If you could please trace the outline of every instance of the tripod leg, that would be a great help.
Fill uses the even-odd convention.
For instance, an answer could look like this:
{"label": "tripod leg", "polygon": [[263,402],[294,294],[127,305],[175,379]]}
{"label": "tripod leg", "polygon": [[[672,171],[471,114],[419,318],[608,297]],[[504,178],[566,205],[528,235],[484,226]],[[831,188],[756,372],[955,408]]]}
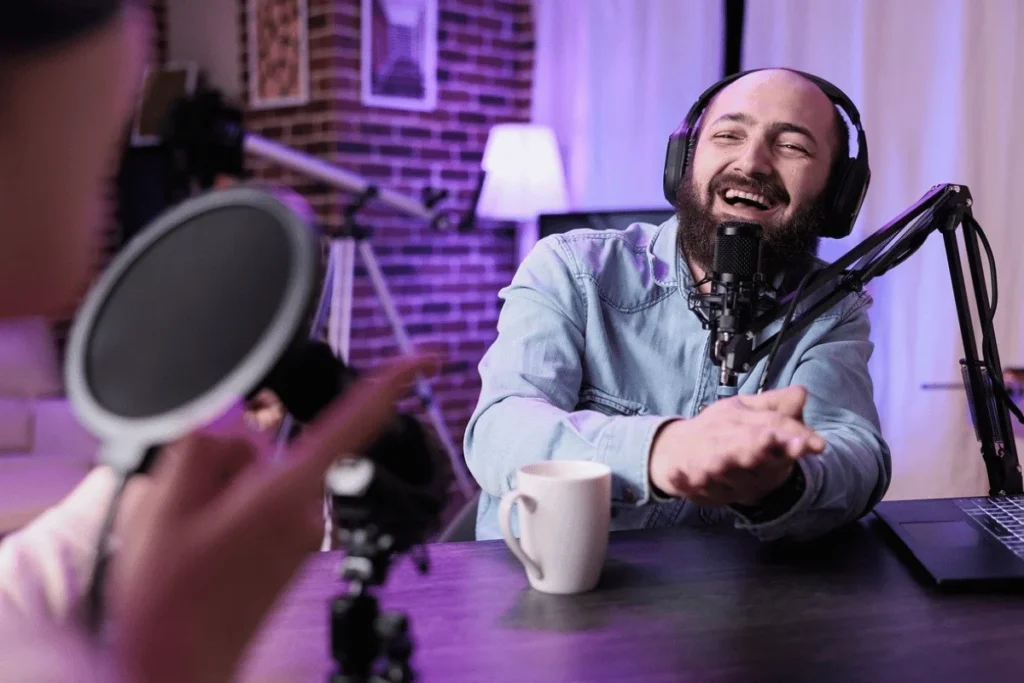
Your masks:
{"label": "tripod leg", "polygon": [[[461,492],[468,498],[472,496],[475,490],[467,472],[463,461],[452,439],[440,409],[426,380],[422,376],[417,378],[417,394],[421,402],[426,409],[440,441],[447,452]],[[413,349],[392,299],[382,272],[379,267],[371,245],[366,240],[359,240],[358,245],[359,252],[369,275],[372,285],[388,319],[400,350],[405,355],[411,354]]]}
{"label": "tripod leg", "polygon": [[331,652],[338,669],[330,676],[329,683],[367,683],[373,671],[373,665],[380,652],[381,641],[376,627],[379,618],[378,605],[374,597],[366,593],[338,597],[331,604]]}
{"label": "tripod leg", "polygon": [[377,621],[377,630],[383,646],[383,653],[386,660],[386,667],[383,678],[388,683],[410,683],[415,680],[415,674],[412,669],[410,661],[414,648],[413,642],[409,629],[409,620],[404,614],[391,612],[381,614]]}
{"label": "tripod leg", "polygon": [[[317,340],[326,327],[329,345],[336,356],[341,356],[347,363],[349,351],[354,255],[352,240],[333,239],[330,244],[325,275],[310,332],[310,338]],[[325,492],[323,503],[324,531],[320,548],[321,552],[331,551],[332,546],[333,528],[328,497]],[[289,414],[283,422],[278,444],[279,452],[287,441],[293,425],[293,419]]]}
{"label": "tripod leg", "polygon": [[330,245],[330,260],[332,264],[332,278],[328,285],[332,288],[329,306],[329,343],[336,356],[348,363],[350,358],[351,318],[353,294],[353,279],[355,256],[352,239],[333,239]]}

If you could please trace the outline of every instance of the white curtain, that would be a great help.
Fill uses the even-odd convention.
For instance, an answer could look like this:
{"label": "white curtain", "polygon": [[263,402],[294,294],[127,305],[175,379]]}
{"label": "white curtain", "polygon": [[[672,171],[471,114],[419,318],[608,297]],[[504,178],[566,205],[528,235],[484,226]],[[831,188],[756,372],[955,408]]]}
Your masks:
{"label": "white curtain", "polygon": [[666,141],[701,91],[722,76],[724,16],[722,0],[534,0],[535,38],[536,43],[533,94],[533,120],[552,126],[559,141],[572,207],[582,209],[643,209],[669,207],[661,191]]}
{"label": "white curtain", "polygon": [[[993,245],[998,274],[999,296],[995,325],[1004,367],[1024,364],[1024,316],[1024,277],[1018,262],[1024,250],[1024,235],[1019,226],[1021,183],[1024,177],[1024,5],[1017,0],[749,0],[746,9],[743,54],[744,68],[787,66],[813,72],[844,88],[861,110],[871,152],[872,184],[854,236],[824,245],[822,256],[832,260],[901,213],[936,183],[966,183],[975,198],[974,212]],[[894,478],[888,498],[943,497],[986,493],[987,480],[970,423],[964,391],[925,391],[920,385],[932,382],[958,382],[962,349],[942,239],[936,233],[916,255],[870,285],[876,302],[872,314],[876,351],[871,365],[885,434],[893,450]]]}

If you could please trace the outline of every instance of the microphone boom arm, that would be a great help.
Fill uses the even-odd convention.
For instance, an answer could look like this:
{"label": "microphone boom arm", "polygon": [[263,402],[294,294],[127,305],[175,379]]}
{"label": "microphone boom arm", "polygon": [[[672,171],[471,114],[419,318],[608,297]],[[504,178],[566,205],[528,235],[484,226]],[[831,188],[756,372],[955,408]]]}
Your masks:
{"label": "microphone boom arm", "polygon": [[[893,248],[879,256],[880,251],[917,219],[929,212],[957,207],[965,200],[968,207],[972,199],[969,192],[965,186],[961,195],[959,186],[941,185],[933,188],[920,200],[831,264],[816,273],[799,296],[803,298],[820,289],[838,276],[839,282],[832,291],[807,310],[805,314],[794,321],[784,339],[807,326],[821,313],[827,310],[848,294],[860,291],[868,281],[895,265],[910,254]],[[754,320],[751,331],[756,336],[777,319],[777,311],[766,313]],[[767,355],[775,339],[775,335],[753,349],[749,359],[752,364]],[[790,293],[779,302],[779,307],[784,310],[798,293]],[[859,261],[867,261],[860,269],[846,270]]]}
{"label": "microphone boom arm", "polygon": [[[794,337],[850,293],[859,292],[869,281],[896,266],[918,250],[933,232],[942,232],[965,357],[961,362],[967,395],[990,484],[990,495],[1023,494],[1024,489],[1009,412],[1011,402],[1003,384],[1001,364],[993,325],[994,309],[988,293],[978,241],[979,231],[971,210],[973,202],[969,189],[964,185],[944,184],[932,187],[920,200],[833,263],[810,276],[804,288],[784,297],[775,309],[756,318],[747,333],[733,338],[723,353],[722,375],[748,371],[782,342]],[[831,289],[772,336],[753,347],[753,340],[779,317],[780,310],[785,310],[829,284]],[[962,230],[975,299],[982,330],[982,346],[980,352],[975,335],[963,266],[956,234],[958,227]]]}

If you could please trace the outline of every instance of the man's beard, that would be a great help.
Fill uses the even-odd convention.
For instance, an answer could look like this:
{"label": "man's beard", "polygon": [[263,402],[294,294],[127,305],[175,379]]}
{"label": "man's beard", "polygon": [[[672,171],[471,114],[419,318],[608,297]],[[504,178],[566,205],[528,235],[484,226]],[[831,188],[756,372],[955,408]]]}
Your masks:
{"label": "man's beard", "polygon": [[[777,202],[786,200],[785,191],[777,186],[732,175],[719,176],[712,181],[708,201],[702,203],[691,176],[687,174],[680,186],[677,196],[680,248],[692,264],[701,267],[709,275],[713,263],[717,227],[725,220],[745,220],[740,218],[724,219],[717,218],[712,214],[714,200],[723,185],[749,190],[770,198]],[[810,204],[800,209],[789,221],[757,221],[762,227],[762,246],[761,271],[769,283],[779,274],[790,269],[804,270],[816,252],[820,241],[819,235],[827,216],[825,192],[821,192]]]}

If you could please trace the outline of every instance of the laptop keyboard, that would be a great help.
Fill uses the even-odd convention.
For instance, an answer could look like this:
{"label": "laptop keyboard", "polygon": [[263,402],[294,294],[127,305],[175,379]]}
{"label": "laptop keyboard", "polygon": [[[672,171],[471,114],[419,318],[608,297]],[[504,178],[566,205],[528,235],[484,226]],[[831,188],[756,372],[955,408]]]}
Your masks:
{"label": "laptop keyboard", "polygon": [[955,500],[957,506],[977,523],[1018,556],[1024,559],[1024,495],[1015,495],[989,498],[967,498]]}

